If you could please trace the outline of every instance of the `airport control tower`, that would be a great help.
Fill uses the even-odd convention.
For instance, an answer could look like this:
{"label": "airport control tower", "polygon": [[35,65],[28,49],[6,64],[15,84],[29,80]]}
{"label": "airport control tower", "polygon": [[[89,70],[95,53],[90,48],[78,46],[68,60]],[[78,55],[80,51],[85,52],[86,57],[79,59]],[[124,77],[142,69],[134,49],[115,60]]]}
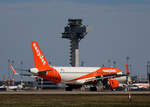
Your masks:
{"label": "airport control tower", "polygon": [[80,40],[84,38],[87,33],[87,27],[84,25],[82,25],[82,19],[68,19],[68,24],[64,29],[64,33],[62,33],[62,38],[64,38],[70,40],[71,45],[70,46],[71,53],[69,54],[71,54],[70,57],[70,64],[74,67],[78,67],[79,65],[79,44]]}

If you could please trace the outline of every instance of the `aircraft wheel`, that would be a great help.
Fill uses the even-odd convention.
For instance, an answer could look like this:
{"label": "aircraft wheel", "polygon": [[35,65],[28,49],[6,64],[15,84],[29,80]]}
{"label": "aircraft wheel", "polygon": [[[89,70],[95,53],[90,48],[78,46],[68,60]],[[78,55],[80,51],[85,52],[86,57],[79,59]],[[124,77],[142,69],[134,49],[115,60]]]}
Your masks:
{"label": "aircraft wheel", "polygon": [[103,85],[102,81],[100,81],[98,82],[96,87],[98,92],[102,92],[103,90]]}
{"label": "aircraft wheel", "polygon": [[83,86],[79,89],[81,89],[81,91],[86,91],[86,87]]}
{"label": "aircraft wheel", "polygon": [[66,87],[65,90],[68,91],[72,91],[72,88],[70,87]]}
{"label": "aircraft wheel", "polygon": [[97,88],[95,87],[90,87],[90,91],[97,91]]}

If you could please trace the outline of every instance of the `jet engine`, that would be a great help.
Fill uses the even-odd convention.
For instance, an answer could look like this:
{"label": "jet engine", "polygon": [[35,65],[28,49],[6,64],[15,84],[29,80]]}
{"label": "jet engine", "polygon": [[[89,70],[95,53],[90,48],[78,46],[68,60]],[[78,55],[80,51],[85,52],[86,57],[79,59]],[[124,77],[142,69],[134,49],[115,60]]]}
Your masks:
{"label": "jet engine", "polygon": [[118,80],[108,80],[110,85],[109,88],[113,90],[114,89],[118,88],[119,84]]}

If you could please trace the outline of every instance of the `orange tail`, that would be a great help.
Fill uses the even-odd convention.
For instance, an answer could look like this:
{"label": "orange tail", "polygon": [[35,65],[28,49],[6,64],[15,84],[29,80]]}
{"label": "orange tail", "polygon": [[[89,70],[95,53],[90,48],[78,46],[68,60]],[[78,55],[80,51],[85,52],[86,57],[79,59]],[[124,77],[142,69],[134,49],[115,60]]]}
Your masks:
{"label": "orange tail", "polygon": [[40,48],[37,42],[36,41],[32,41],[32,47],[33,55],[34,59],[35,67],[39,69],[39,72],[41,70],[50,69],[51,68],[47,61],[45,57],[40,49]]}
{"label": "orange tail", "polygon": [[128,76],[130,73],[128,66],[128,64],[126,64],[126,70]]}
{"label": "orange tail", "polygon": [[16,72],[14,68],[11,64],[9,64],[11,68],[11,69],[13,72],[15,74],[19,74],[17,73]]}

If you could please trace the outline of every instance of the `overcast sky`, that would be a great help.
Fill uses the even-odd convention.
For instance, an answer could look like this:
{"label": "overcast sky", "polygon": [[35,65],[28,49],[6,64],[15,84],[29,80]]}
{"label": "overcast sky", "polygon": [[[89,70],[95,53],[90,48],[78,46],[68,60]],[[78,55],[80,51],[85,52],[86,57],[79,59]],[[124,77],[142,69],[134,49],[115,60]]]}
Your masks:
{"label": "overcast sky", "polygon": [[34,67],[33,57],[32,55],[31,40],[38,41],[38,42],[47,59],[52,62],[53,65],[58,66],[70,66],[69,63],[69,41],[61,38],[61,34],[64,30],[64,28],[67,24],[68,18],[83,18],[83,24],[88,25],[90,29],[90,31],[84,39],[80,43],[80,62],[85,60],[85,66],[100,66],[104,63],[108,67],[108,60],[111,59],[111,62],[116,61],[118,67],[125,71],[126,56],[130,56],[130,60],[129,62],[133,64],[132,71],[132,75],[137,74],[146,75],[146,63],[150,58],[150,0],[0,0],[0,51],[0,79],[3,75],[7,76],[8,72],[8,59],[16,61],[15,62],[16,67],[21,67],[19,62],[23,61],[23,67],[25,68]]}

